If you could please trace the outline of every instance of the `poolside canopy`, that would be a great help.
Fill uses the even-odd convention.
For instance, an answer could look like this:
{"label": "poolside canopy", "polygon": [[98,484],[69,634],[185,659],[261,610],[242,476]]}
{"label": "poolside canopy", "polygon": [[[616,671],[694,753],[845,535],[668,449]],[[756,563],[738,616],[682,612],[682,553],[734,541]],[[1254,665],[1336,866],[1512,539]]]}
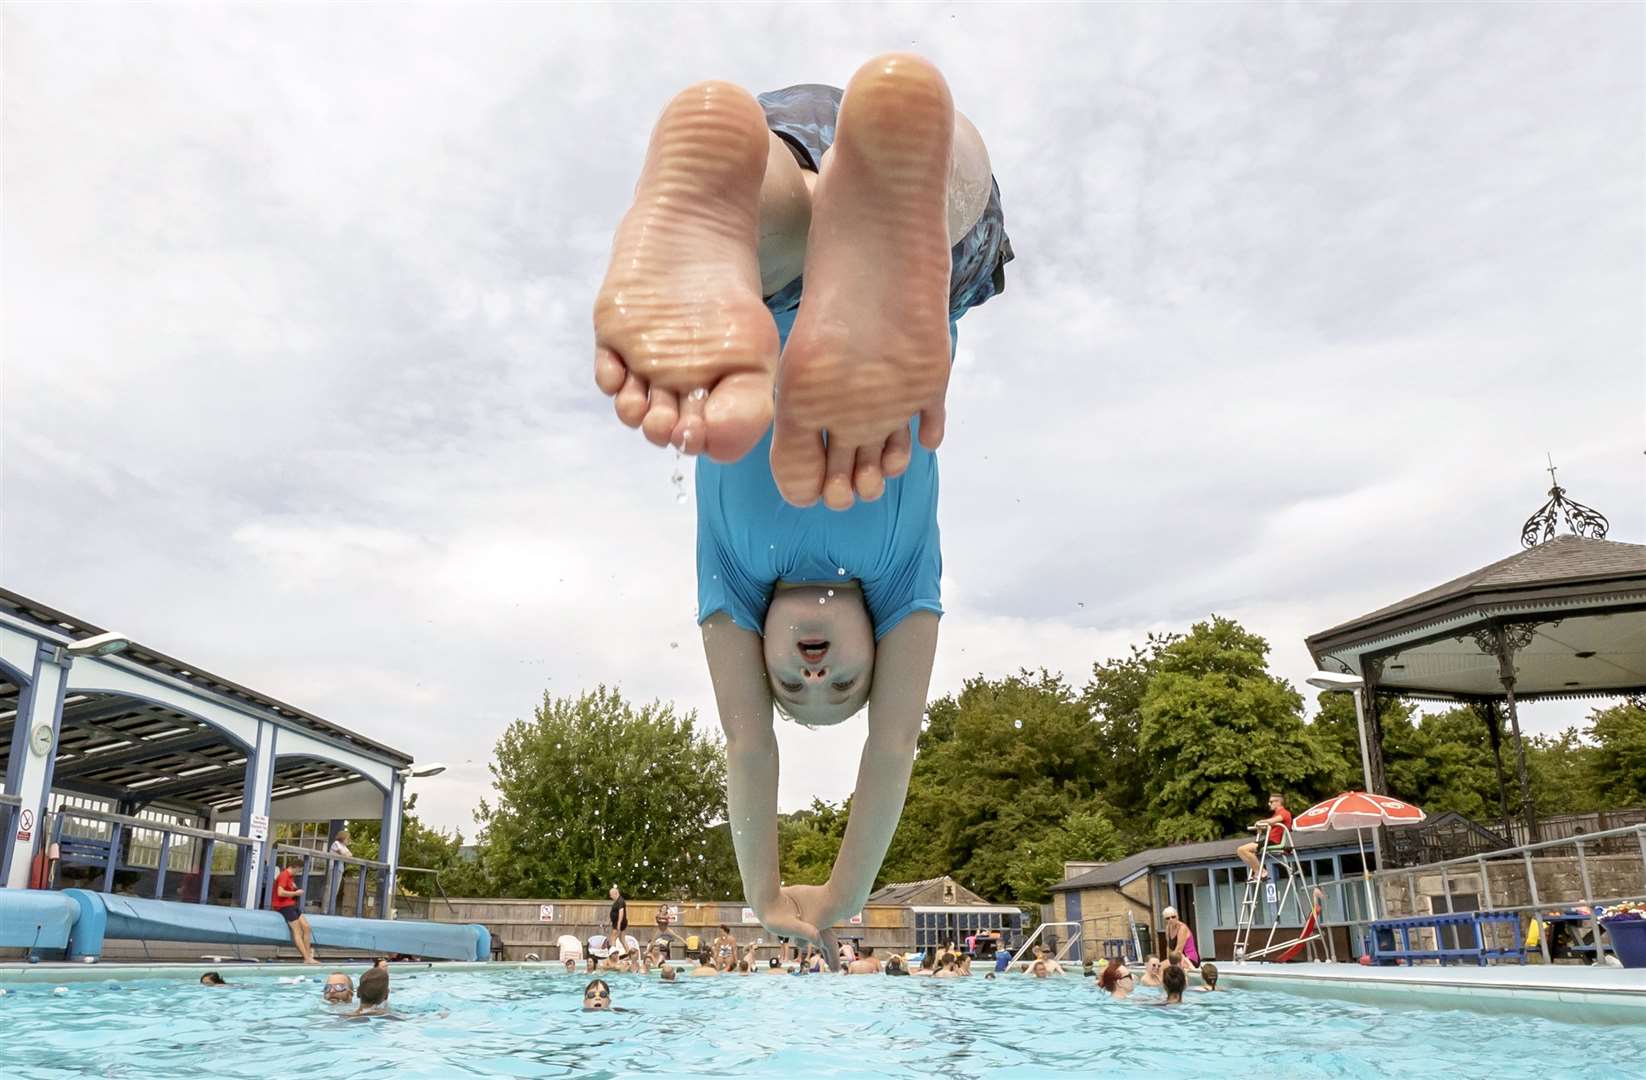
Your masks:
{"label": "poolside canopy", "polygon": [[1533,547],[1310,637],[1306,643],[1317,667],[1362,679],[1373,787],[1386,792],[1375,698],[1378,693],[1471,704],[1482,714],[1497,765],[1505,825],[1510,815],[1501,760],[1499,702],[1508,714],[1515,742],[1522,811],[1529,841],[1538,838],[1516,709],[1517,701],[1602,697],[1646,692],[1646,546],[1575,534],[1543,540],[1535,515],[1523,534]]}
{"label": "poolside canopy", "polygon": [[[261,876],[275,839],[270,822],[381,819],[384,903],[392,889],[404,780],[413,758],[327,720],[9,590],[0,589],[0,823],[0,886],[22,887],[32,880],[34,855],[46,845],[48,816],[60,830],[66,813],[107,825],[140,817],[145,825],[226,833],[243,849],[233,897],[239,906],[258,906]],[[117,845],[108,862],[119,863]]]}

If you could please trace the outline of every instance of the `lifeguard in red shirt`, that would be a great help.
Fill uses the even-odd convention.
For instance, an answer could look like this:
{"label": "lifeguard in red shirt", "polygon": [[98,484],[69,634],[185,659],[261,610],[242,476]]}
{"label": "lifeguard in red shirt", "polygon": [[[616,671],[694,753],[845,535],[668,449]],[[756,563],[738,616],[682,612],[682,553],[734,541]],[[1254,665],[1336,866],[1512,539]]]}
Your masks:
{"label": "lifeguard in red shirt", "polygon": [[[1279,848],[1288,843],[1293,816],[1284,804],[1284,796],[1278,793],[1271,793],[1268,800],[1270,816],[1254,823],[1251,828],[1255,830],[1268,826],[1268,845],[1273,848]],[[1259,863],[1258,855],[1260,844],[1255,840],[1237,848],[1237,855],[1248,867],[1251,874],[1261,880],[1267,877],[1267,872]]]}
{"label": "lifeguard in red shirt", "polygon": [[294,944],[302,956],[305,964],[318,964],[312,952],[312,932],[300,903],[303,890],[298,888],[290,866],[280,868],[273,885],[270,907],[285,918]]}

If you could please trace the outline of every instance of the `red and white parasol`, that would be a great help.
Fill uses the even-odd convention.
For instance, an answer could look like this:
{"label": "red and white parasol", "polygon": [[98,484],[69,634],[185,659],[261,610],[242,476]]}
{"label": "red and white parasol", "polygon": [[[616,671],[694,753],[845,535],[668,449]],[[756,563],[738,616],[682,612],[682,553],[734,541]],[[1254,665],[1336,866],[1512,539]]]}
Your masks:
{"label": "red and white parasol", "polygon": [[1292,827],[1293,832],[1311,831],[1330,828],[1344,829],[1351,828],[1359,829],[1375,827],[1381,824],[1403,825],[1421,822],[1427,817],[1421,809],[1396,798],[1358,791],[1349,791],[1321,802],[1295,817]]}
{"label": "red and white parasol", "polygon": [[1414,824],[1423,821],[1427,815],[1420,809],[1394,797],[1357,791],[1349,791],[1320,802],[1296,817],[1291,828],[1295,832],[1315,831],[1331,828],[1356,830],[1360,851],[1364,885],[1369,916],[1375,917],[1376,910],[1370,872],[1366,865],[1364,844],[1361,838],[1361,830],[1383,824],[1400,825]]}

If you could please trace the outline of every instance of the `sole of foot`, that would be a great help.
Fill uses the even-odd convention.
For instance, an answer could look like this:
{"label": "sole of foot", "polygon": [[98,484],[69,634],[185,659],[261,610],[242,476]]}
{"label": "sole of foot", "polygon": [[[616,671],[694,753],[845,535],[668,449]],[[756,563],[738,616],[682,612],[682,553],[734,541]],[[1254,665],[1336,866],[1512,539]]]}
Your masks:
{"label": "sole of foot", "polygon": [[837,134],[816,180],[804,270],[805,292],[779,366],[772,468],[780,492],[793,505],[808,506],[821,499],[832,509],[848,509],[856,497],[872,500],[882,495],[885,478],[903,473],[911,459],[910,420],[918,413],[921,445],[934,450],[942,439],[951,347],[948,308],[951,258],[947,224],[947,189],[953,141],[954,111],[950,92],[938,69],[918,56],[891,53],[868,62],[848,83],[837,121]]}
{"label": "sole of foot", "polygon": [[640,429],[649,441],[730,462],[743,456],[762,438],[771,420],[773,375],[778,353],[777,330],[761,296],[757,241],[761,189],[770,141],[761,107],[746,90],[724,82],[707,82],[686,89],[669,103],[654,129],[633,204],[615,232],[610,265],[594,306],[596,384],[612,399],[620,422]]}

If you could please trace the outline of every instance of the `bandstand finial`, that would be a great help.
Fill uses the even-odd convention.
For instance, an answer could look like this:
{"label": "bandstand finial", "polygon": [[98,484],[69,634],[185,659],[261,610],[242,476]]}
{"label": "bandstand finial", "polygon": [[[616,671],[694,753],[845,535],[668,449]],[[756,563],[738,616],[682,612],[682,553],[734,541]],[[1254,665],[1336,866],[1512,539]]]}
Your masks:
{"label": "bandstand finial", "polygon": [[1595,539],[1605,539],[1610,524],[1602,513],[1568,498],[1556,479],[1556,472],[1551,453],[1548,457],[1551,482],[1548,500],[1523,524],[1521,540],[1523,547],[1530,548],[1555,538],[1560,520],[1564,518],[1572,534]]}

